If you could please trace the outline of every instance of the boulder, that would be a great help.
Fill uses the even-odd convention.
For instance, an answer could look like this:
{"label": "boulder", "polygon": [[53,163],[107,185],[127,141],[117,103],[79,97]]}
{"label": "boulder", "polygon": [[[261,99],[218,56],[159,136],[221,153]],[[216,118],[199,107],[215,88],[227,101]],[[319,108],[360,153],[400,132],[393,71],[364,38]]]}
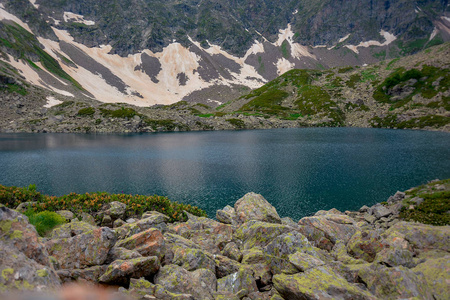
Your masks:
{"label": "boulder", "polygon": [[[334,245],[338,239],[346,244],[351,237],[356,233],[357,227],[353,225],[354,220],[349,217],[345,215],[329,214],[324,215],[303,218],[299,221],[299,225],[304,226],[299,232],[307,232],[307,229],[303,228],[306,227],[313,227],[324,233],[324,236],[318,236],[319,239],[324,237],[330,241]],[[306,234],[305,235],[308,239],[313,238],[314,240],[314,236],[309,236]]]}
{"label": "boulder", "polygon": [[215,255],[217,256],[214,256],[215,266],[216,278],[221,278],[226,276],[237,272],[241,269],[243,265],[234,260],[230,259],[227,257],[219,255]]}
{"label": "boulder", "polygon": [[104,204],[101,210],[104,215],[108,215],[110,216],[112,220],[121,219],[123,219],[124,216],[126,211],[126,204],[117,201],[113,201],[108,203]]}
{"label": "boulder", "polygon": [[201,250],[189,248],[177,247],[174,251],[173,263],[182,267],[188,271],[192,271],[203,268],[211,271],[215,274],[215,263],[213,255]]}
{"label": "boulder", "polygon": [[64,224],[54,229],[53,230],[50,235],[52,239],[65,238],[70,238],[77,235],[91,231],[97,228],[96,226],[93,226],[85,222],[79,221],[75,221],[73,222]]}
{"label": "boulder", "polygon": [[227,257],[236,261],[240,262],[242,259],[242,253],[236,244],[237,243],[231,242],[227,244],[226,244],[222,251],[222,254]]}
{"label": "boulder", "polygon": [[424,276],[425,280],[433,295],[434,299],[439,300],[449,299],[448,298],[450,294],[449,276],[450,264],[450,255],[447,254],[443,257],[435,258],[431,258],[413,268],[412,271],[416,273],[421,272]]}
{"label": "boulder", "polygon": [[108,265],[103,265],[99,266],[95,266],[83,269],[68,269],[58,270],[57,273],[63,283],[69,283],[75,281],[80,282],[85,281],[91,283],[98,283],[100,277],[106,272]]}
{"label": "boulder", "polygon": [[27,217],[16,211],[3,206],[0,209],[0,239],[2,246],[6,247],[6,246],[17,249],[18,252],[22,252],[25,256],[33,260],[42,265],[47,266],[51,266],[49,259],[48,253],[44,245],[40,242],[38,234],[34,226],[30,224]]}
{"label": "boulder", "polygon": [[227,206],[222,209],[224,210],[218,210],[216,213],[216,219],[220,222],[227,224],[232,224],[235,217],[235,212],[234,208],[228,205]]}
{"label": "boulder", "polygon": [[381,204],[375,204],[371,209],[372,215],[373,215],[378,219],[383,218],[381,217],[386,217],[392,214],[392,211],[387,207]]}
{"label": "boulder", "polygon": [[70,221],[70,220],[74,219],[75,216],[74,215],[71,211],[65,210],[60,210],[55,212],[57,213],[57,214],[63,217],[66,221]]}
{"label": "boulder", "polygon": [[237,272],[229,275],[222,278],[218,279],[217,284],[217,292],[226,292],[232,294],[239,294],[240,298],[244,297],[250,293],[258,291],[257,286],[255,280],[252,275],[247,269],[241,269]]}
{"label": "boulder", "polygon": [[389,197],[387,202],[390,204],[396,203],[402,201],[405,197],[406,194],[404,192],[398,191],[394,194],[395,195]]}
{"label": "boulder", "polygon": [[242,241],[244,245],[244,249],[250,249],[256,246],[264,247],[270,243],[273,239],[282,234],[292,231],[291,227],[285,225],[262,222],[253,220],[245,223],[237,229],[235,234],[235,238]]}
{"label": "boulder", "polygon": [[159,213],[147,212],[146,216],[149,216],[133,223],[124,223],[119,227],[114,229],[116,230],[119,239],[123,239],[142,232],[147,230],[151,228],[155,228],[163,232],[167,227],[167,226],[164,222],[168,216],[160,217]]}
{"label": "boulder", "polygon": [[408,268],[412,268],[416,265],[414,261],[414,254],[410,251],[405,249],[385,248],[376,255],[375,261],[391,267],[399,266],[403,266]]}
{"label": "boulder", "polygon": [[262,221],[264,222],[281,224],[281,219],[278,214],[275,208],[261,195],[254,193],[248,193],[243,197],[236,202],[234,206],[235,211],[236,215],[237,223],[240,224],[247,222],[251,220]]}
{"label": "boulder", "polygon": [[105,263],[109,264],[110,263],[116,260],[127,260],[142,257],[142,255],[136,251],[132,250],[129,250],[125,248],[114,246],[109,252],[106,259]]}
{"label": "boulder", "polygon": [[78,269],[96,265],[100,265],[105,262],[109,251],[115,243],[116,239],[115,232],[107,227],[101,227],[75,236],[70,238],[54,239],[48,241],[45,245],[49,254],[55,257],[63,269]]}
{"label": "boulder", "polygon": [[139,253],[143,256],[157,256],[160,258],[164,256],[164,249],[165,243],[164,238],[162,234],[159,230],[152,228],[149,229],[125,239],[120,240],[116,243],[115,247],[122,247],[126,249],[135,251]]}
{"label": "boulder", "polygon": [[30,208],[37,204],[37,202],[23,202],[21,203],[17,206],[15,210],[21,213],[23,213],[25,212]]}
{"label": "boulder", "polygon": [[93,226],[96,226],[96,223],[94,217],[87,213],[83,212],[81,215],[82,220],[81,221],[89,224]]}
{"label": "boulder", "polygon": [[423,250],[432,249],[438,249],[450,252],[450,226],[435,226],[416,223],[411,223],[402,221],[402,222],[397,223],[387,230],[385,234],[388,235],[394,231],[401,233],[410,244],[415,248]]}
{"label": "boulder", "polygon": [[156,211],[146,211],[148,212],[144,212],[141,217],[141,220],[147,219],[148,224],[149,223],[156,224],[164,223],[168,222],[170,218],[166,215]]}
{"label": "boulder", "polygon": [[[179,266],[175,265],[167,265],[162,267],[155,277],[155,284],[162,286],[165,291],[178,294],[187,294],[191,295],[196,299],[214,299],[213,294],[216,292],[217,280],[214,274],[210,270],[200,269],[190,272]],[[156,290],[154,295],[157,295]]]}
{"label": "boulder", "polygon": [[297,253],[291,254],[289,256],[289,262],[295,266],[299,271],[304,272],[312,268],[325,265],[325,263],[321,260],[309,254],[300,252],[295,252]]}
{"label": "boulder", "polygon": [[375,231],[357,231],[352,237],[349,241],[347,245],[347,252],[351,255],[357,259],[361,259],[365,260],[369,262],[373,262],[377,253],[381,251],[385,247],[379,234]]}
{"label": "boulder", "polygon": [[136,279],[131,277],[128,291],[131,296],[135,299],[149,298],[149,296],[154,296],[155,292],[156,285],[155,285],[149,281],[148,281],[143,278]]}
{"label": "boulder", "polygon": [[349,283],[342,277],[334,272],[329,266],[320,266],[305,271],[305,272],[292,275],[280,274],[273,277],[274,286],[278,293],[285,299],[293,300],[316,299],[377,299],[366,291],[362,290],[356,286]]}
{"label": "boulder", "polygon": [[36,291],[49,290],[59,288],[61,284],[59,277],[51,267],[40,264],[27,256],[14,247],[7,246],[0,240],[0,291],[2,292],[6,291],[10,292],[19,290],[20,291],[28,291],[32,290]]}
{"label": "boulder", "polygon": [[99,282],[102,282],[110,284],[126,284],[129,282],[129,278],[134,278],[147,277],[157,273],[160,267],[159,259],[155,256],[148,257],[143,257],[127,260],[117,260],[110,264],[107,269],[105,273],[99,278]]}
{"label": "boulder", "polygon": [[358,275],[360,279],[374,295],[382,299],[403,299],[416,297],[416,299],[433,299],[432,294],[422,274],[413,272],[412,270],[402,267],[403,266],[397,267],[389,268],[380,264],[375,263],[359,270]]}

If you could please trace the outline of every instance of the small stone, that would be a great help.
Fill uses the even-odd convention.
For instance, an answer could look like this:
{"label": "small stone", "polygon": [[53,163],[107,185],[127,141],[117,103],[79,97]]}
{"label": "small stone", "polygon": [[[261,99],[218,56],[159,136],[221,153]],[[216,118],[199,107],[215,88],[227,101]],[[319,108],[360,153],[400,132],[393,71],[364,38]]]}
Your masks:
{"label": "small stone", "polygon": [[74,214],[70,211],[66,210],[58,210],[60,211],[56,211],[56,213],[66,219],[66,221],[72,220],[74,218]]}
{"label": "small stone", "polygon": [[364,212],[368,212],[369,208],[369,207],[365,205],[363,206],[359,209],[359,212],[364,213]]}

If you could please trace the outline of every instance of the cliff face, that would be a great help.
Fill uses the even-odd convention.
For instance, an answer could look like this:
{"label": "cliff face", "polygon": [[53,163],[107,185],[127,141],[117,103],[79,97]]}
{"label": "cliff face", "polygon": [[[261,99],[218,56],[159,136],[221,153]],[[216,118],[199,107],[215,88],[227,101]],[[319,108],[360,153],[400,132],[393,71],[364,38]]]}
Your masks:
{"label": "cliff face", "polygon": [[[343,213],[335,209],[318,211],[314,216],[305,217],[296,222],[289,218],[281,218],[274,207],[258,194],[248,193],[233,205],[218,211],[215,220],[188,214],[187,222],[169,223],[169,217],[153,210],[136,217],[134,208],[117,201],[107,203],[95,214],[97,224],[92,216],[76,211],[57,211],[71,221],[55,229],[44,239],[39,239],[35,229],[21,213],[5,207],[0,207],[0,247],[1,292],[23,290],[59,291],[61,283],[84,282],[121,286],[114,299],[210,299],[264,299],[268,300],[315,299],[402,299],[406,298],[445,299],[449,291],[448,284],[450,221],[448,216],[450,181],[444,180],[431,182],[404,192],[398,192],[385,201],[371,207],[363,206],[359,211]],[[85,293],[99,293],[91,286]],[[32,203],[22,203],[17,209],[25,208]],[[433,225],[406,222],[405,220],[418,221]]]}

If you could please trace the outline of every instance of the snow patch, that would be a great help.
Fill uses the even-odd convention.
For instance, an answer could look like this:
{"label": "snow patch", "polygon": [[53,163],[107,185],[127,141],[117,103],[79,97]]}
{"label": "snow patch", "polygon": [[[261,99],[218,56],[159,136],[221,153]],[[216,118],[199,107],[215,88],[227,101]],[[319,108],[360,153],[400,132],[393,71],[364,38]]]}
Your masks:
{"label": "snow patch", "polygon": [[207,102],[213,103],[217,103],[219,105],[223,104],[223,102],[217,100],[207,99]]}
{"label": "snow patch", "polygon": [[339,39],[338,43],[341,43],[348,39],[350,36],[350,34],[347,34],[346,36],[340,39]]}
{"label": "snow patch", "polygon": [[46,97],[47,102],[44,106],[45,108],[49,108],[59,104],[63,103],[63,101],[58,100],[51,96],[47,96],[49,97]]}
{"label": "snow patch", "polygon": [[280,75],[281,75],[290,70],[294,68],[295,66],[296,65],[290,62],[284,58],[282,58],[278,60],[276,64],[277,68],[277,74]]}
{"label": "snow patch", "polygon": [[85,21],[84,16],[70,12],[64,12],[64,13],[63,17],[65,22],[73,21],[84,24],[90,26],[95,25],[95,22],[93,21],[86,20]]}
{"label": "snow patch", "polygon": [[346,47],[358,54],[359,54],[358,46],[359,47],[367,47],[365,48],[372,46],[384,46],[388,45],[394,41],[396,40],[396,36],[390,33],[383,30],[381,30],[380,33],[385,39],[385,42],[381,43],[378,41],[372,41],[362,42],[358,45],[345,45],[345,47]]}
{"label": "snow patch", "polygon": [[450,22],[450,18],[445,16],[442,16],[441,18],[446,21],[449,22]]}
{"label": "snow patch", "polygon": [[37,9],[40,7],[38,6],[40,5],[36,4],[36,0],[29,0],[29,2]]}
{"label": "snow patch", "polygon": [[0,9],[0,20],[8,20],[16,22],[18,24],[25,29],[31,33],[33,33],[32,32],[28,25],[15,16],[6,11],[3,7],[1,8]]}
{"label": "snow patch", "polygon": [[437,34],[439,32],[438,28],[434,27],[433,31],[430,36],[429,41],[433,40],[433,39]]}
{"label": "snow patch", "polygon": [[291,23],[290,25],[289,23],[287,28],[283,30],[279,30],[278,40],[273,44],[276,46],[281,47],[282,43],[286,41],[290,44],[291,52],[291,56],[295,58],[299,59],[302,57],[310,57],[314,59],[316,59],[316,57],[308,51],[308,47],[300,45],[301,44],[296,43],[293,41],[294,33],[291,28]]}
{"label": "snow patch", "polygon": [[298,9],[296,9],[292,14],[294,15],[298,13]]}

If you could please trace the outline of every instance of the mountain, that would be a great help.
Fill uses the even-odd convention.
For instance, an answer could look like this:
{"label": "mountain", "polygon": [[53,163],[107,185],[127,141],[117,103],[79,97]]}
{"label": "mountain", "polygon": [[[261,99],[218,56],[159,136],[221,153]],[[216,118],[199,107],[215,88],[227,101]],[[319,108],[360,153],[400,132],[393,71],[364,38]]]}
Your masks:
{"label": "mountain", "polygon": [[250,89],[257,88],[292,69],[326,69],[345,66],[360,66],[416,53],[427,48],[450,40],[450,9],[447,0],[435,1],[387,0],[312,0],[281,1],[277,0],[202,1],[108,0],[99,1],[87,0],[76,1],[60,0],[0,0],[0,73],[5,89],[27,93],[27,99],[48,98],[63,101],[67,99],[89,103],[95,100],[110,103],[126,103],[144,107],[157,104],[170,104],[179,101],[200,102],[209,106],[218,106],[244,94]]}
{"label": "mountain", "polygon": [[10,77],[3,77],[4,86],[10,91],[4,91],[0,105],[0,130],[5,132],[142,132],[241,129],[323,126],[373,127],[418,129],[450,131],[450,42],[431,47],[414,55],[380,62],[366,66],[352,66],[331,68],[326,70],[296,69],[287,72],[257,89],[241,89],[242,96],[237,96],[217,107],[207,105],[203,103],[182,101],[168,105],[157,105],[150,107],[140,107],[128,104],[105,103],[87,98],[80,99],[68,96],[59,95],[47,96],[45,89],[29,86],[23,86]]}

